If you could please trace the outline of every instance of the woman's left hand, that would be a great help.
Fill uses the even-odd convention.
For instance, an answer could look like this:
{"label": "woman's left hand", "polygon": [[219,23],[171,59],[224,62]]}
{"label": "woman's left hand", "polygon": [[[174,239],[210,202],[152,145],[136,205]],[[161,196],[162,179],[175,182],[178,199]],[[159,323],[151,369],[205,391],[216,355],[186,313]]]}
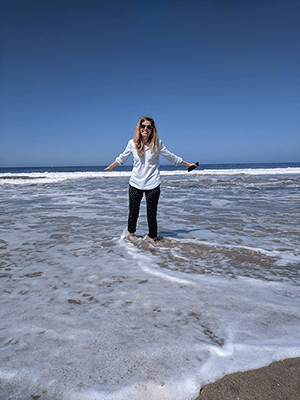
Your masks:
{"label": "woman's left hand", "polygon": [[180,164],[184,166],[189,168],[190,167],[195,165],[196,167],[196,164],[192,163],[192,164],[185,161],[182,161]]}

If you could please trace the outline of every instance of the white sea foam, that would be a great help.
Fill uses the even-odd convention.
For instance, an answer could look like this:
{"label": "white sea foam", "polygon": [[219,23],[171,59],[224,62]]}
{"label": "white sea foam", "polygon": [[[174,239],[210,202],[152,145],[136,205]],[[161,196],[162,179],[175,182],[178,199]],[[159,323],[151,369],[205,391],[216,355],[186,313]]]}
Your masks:
{"label": "white sea foam", "polygon": [[145,204],[143,199],[136,238],[128,239],[125,231],[128,208],[128,174],[118,176],[114,174],[67,178],[59,182],[56,175],[45,186],[40,179],[33,189],[31,178],[20,185],[1,186],[2,203],[0,232],[1,280],[3,290],[1,296],[1,351],[0,378],[3,397],[16,400],[40,396],[62,400],[150,400],[194,400],[202,386],[228,373],[262,366],[283,358],[300,356],[299,333],[300,310],[299,281],[300,248],[299,205],[299,177],[297,173],[282,182],[280,174],[251,176],[245,180],[240,174],[204,179],[197,186],[194,181],[206,171],[164,175],[158,213],[159,233],[163,240],[153,243],[148,240]]}
{"label": "white sea foam", "polygon": [[[52,172],[8,173],[0,173],[0,184],[29,184],[27,183],[35,184],[61,182],[67,180],[89,179],[102,178],[113,178],[128,177],[131,175],[131,171],[115,171],[111,172],[105,171],[96,171],[98,172],[88,171],[84,172],[78,171],[76,172]],[[267,175],[277,175],[300,174],[300,168],[296,168],[289,167],[287,168],[279,168],[253,169],[249,168],[243,169],[214,169],[196,170],[189,172],[181,170],[164,170],[160,172],[162,176],[200,176],[223,176],[246,175],[252,176]]]}

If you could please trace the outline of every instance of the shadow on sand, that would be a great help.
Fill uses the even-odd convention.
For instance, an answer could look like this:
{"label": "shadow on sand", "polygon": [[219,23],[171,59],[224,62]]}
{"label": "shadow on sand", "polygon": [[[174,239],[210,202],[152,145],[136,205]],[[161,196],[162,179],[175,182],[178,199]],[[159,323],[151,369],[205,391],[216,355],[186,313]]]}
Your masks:
{"label": "shadow on sand", "polygon": [[158,236],[162,238],[173,237],[177,237],[179,236],[188,234],[195,231],[199,231],[201,229],[192,229],[188,230],[182,230],[164,231],[160,231],[158,232]]}

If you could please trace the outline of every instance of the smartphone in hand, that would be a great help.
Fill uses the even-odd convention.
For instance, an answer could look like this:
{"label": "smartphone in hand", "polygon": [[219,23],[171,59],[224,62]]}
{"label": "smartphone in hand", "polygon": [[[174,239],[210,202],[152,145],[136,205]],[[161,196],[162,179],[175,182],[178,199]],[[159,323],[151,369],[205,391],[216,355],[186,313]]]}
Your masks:
{"label": "smartphone in hand", "polygon": [[195,164],[189,167],[188,168],[188,172],[189,172],[193,170],[199,166],[199,163],[197,162],[195,163],[193,163]]}

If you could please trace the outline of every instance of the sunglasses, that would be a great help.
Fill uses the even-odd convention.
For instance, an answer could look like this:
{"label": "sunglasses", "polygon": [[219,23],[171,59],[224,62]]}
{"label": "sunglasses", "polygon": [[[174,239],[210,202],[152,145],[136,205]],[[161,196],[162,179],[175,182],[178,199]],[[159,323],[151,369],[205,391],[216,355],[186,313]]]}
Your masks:
{"label": "sunglasses", "polygon": [[145,128],[149,129],[152,129],[152,126],[150,125],[141,124],[140,127],[143,129],[147,129]]}

